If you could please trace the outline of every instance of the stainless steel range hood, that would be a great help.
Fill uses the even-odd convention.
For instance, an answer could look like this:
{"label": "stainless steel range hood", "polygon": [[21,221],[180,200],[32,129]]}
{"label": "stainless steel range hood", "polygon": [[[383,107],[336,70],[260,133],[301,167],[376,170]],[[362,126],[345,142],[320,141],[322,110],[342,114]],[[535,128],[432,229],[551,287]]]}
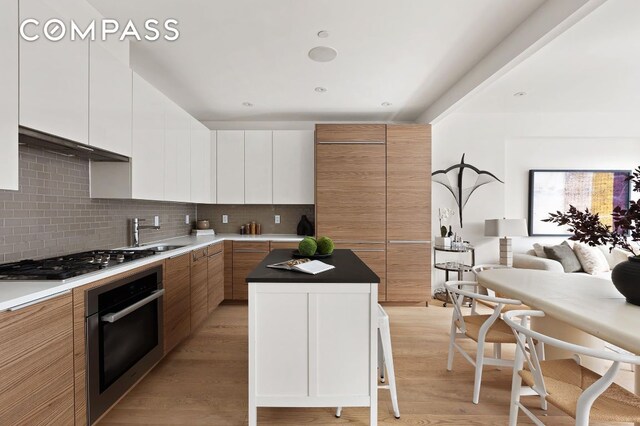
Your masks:
{"label": "stainless steel range hood", "polygon": [[83,144],[21,126],[19,128],[19,144],[44,149],[69,157],[74,157],[93,161],[122,162],[129,162],[129,157],[118,154],[95,147]]}

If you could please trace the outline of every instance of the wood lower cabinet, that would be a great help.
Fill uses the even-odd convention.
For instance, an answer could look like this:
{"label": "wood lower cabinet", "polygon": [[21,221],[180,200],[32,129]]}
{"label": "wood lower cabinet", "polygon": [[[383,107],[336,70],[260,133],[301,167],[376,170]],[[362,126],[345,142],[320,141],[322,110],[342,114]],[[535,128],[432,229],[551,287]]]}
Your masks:
{"label": "wood lower cabinet", "polygon": [[337,242],[354,242],[385,243],[386,209],[385,145],[377,143],[316,143],[316,232],[318,236],[327,235]]}
{"label": "wood lower cabinet", "polygon": [[270,245],[269,241],[259,242],[234,241],[233,246],[233,300],[248,300],[248,286],[246,282],[246,277],[266,256],[269,253]]}
{"label": "wood lower cabinet", "polygon": [[430,243],[389,243],[387,246],[387,289],[386,291],[387,301],[416,302],[427,302],[431,295],[431,287],[430,283],[431,273],[431,264]]}
{"label": "wood lower cabinet", "polygon": [[227,239],[224,243],[224,298],[229,300],[233,299],[233,241]]}
{"label": "wood lower cabinet", "polygon": [[206,248],[195,250],[191,253],[191,260],[190,301],[190,330],[193,331],[207,318],[208,310],[208,246]]}
{"label": "wood lower cabinet", "polygon": [[287,249],[294,250],[298,249],[299,243],[298,241],[293,241],[289,242],[283,241],[272,241],[270,244],[270,249],[271,251],[277,249]]}
{"label": "wood lower cabinet", "polygon": [[179,343],[190,334],[191,312],[191,253],[182,255],[167,259],[165,266],[164,287],[165,291],[164,298],[164,351],[166,355],[169,352]]}
{"label": "wood lower cabinet", "polygon": [[5,425],[31,424],[65,425],[74,424],[74,372],[73,349],[73,314],[71,293],[66,294],[21,309],[0,313],[0,412],[0,424]]}
{"label": "wood lower cabinet", "polygon": [[382,244],[337,244],[335,248],[344,249],[350,249],[372,270],[376,273],[380,279],[380,282],[378,288],[378,297],[379,301],[386,301],[386,255],[385,244],[381,243]]}
{"label": "wood lower cabinet", "polygon": [[223,243],[218,243],[208,247],[208,254],[207,263],[208,269],[207,310],[210,314],[224,299],[224,270],[225,266],[224,257],[225,255]]}

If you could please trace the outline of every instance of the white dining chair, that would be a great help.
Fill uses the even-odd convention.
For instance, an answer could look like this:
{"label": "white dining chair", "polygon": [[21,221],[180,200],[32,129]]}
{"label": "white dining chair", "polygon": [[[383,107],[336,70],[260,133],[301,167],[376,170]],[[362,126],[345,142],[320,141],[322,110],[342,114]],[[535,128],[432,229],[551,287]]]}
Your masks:
{"label": "white dining chair", "polygon": [[[520,402],[521,388],[523,382],[542,398],[574,418],[576,426],[588,426],[590,421],[607,422],[640,422],[640,397],[613,383],[621,363],[640,364],[640,356],[584,347],[550,337],[529,329],[530,317],[545,317],[544,312],[537,310],[510,311],[504,314],[504,322],[512,328],[517,344],[512,380],[509,426],[517,425],[518,414],[521,409],[537,426],[544,426],[540,419]],[[573,358],[565,359],[542,360],[538,352],[532,344],[536,340],[574,354]],[[580,355],[606,360],[613,361],[613,365],[602,376],[580,365]]]}
{"label": "white dining chair", "polygon": [[[396,382],[391,343],[390,325],[389,316],[380,304],[378,304],[378,374],[381,382],[384,383],[388,380],[388,384],[378,385],[378,389],[385,389],[390,391],[391,400],[395,418],[399,420],[400,416],[397,394]],[[342,407],[338,407],[336,411],[336,417],[341,417]]]}
{"label": "white dining chair", "polygon": [[[480,264],[472,267],[472,271],[476,278],[476,281],[478,281],[478,274],[484,271],[490,270],[501,269],[512,269],[512,267],[500,264]],[[503,313],[512,310],[526,310],[531,309],[529,306],[522,304],[518,305],[505,305],[502,310]],[[479,293],[497,297],[502,297],[502,294],[497,294],[492,290],[484,287],[480,285],[478,288],[479,289]],[[478,302],[482,304],[491,308],[495,307],[494,303],[483,301]]]}
{"label": "white dining chair", "polygon": [[[478,283],[473,281],[447,281],[445,286],[453,303],[453,310],[450,334],[450,339],[447,366],[447,371],[452,371],[454,354],[456,350],[475,368],[475,372],[472,403],[477,404],[479,400],[483,367],[486,365],[504,367],[513,367],[513,360],[502,359],[501,344],[515,344],[516,340],[510,328],[501,318],[501,312],[506,305],[520,305],[520,300],[484,295],[467,289],[477,290]],[[462,338],[471,339],[477,343],[475,361],[456,341]],[[477,302],[488,302],[494,306],[491,314],[477,314]],[[462,311],[465,299],[471,299],[471,315],[464,315]],[[494,347],[493,357],[487,357],[484,350],[486,343],[492,343]]]}

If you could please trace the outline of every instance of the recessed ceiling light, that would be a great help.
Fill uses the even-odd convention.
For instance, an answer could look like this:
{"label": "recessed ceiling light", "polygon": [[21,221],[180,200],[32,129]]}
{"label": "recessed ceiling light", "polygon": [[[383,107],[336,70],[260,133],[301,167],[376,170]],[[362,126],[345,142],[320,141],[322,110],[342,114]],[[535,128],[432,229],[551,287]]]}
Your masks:
{"label": "recessed ceiling light", "polygon": [[392,103],[390,102],[383,102],[382,101],[381,106],[386,107],[392,106]]}
{"label": "recessed ceiling light", "polygon": [[319,93],[323,93],[327,92],[327,89],[324,87],[319,87],[321,86],[317,87],[314,90]]}
{"label": "recessed ceiling light", "polygon": [[519,92],[517,92],[512,95],[515,97],[521,97],[527,95],[527,93],[523,91]]}
{"label": "recessed ceiling light", "polygon": [[317,35],[319,38],[328,38],[329,36],[329,32],[325,30],[322,30],[318,32]]}
{"label": "recessed ceiling light", "polygon": [[249,102],[243,102],[242,105],[246,107],[253,107],[254,105],[253,103]]}
{"label": "recessed ceiling light", "polygon": [[333,48],[324,46],[319,46],[311,49],[308,53],[309,58],[315,61],[320,62],[329,62],[335,59],[337,55],[337,51]]}

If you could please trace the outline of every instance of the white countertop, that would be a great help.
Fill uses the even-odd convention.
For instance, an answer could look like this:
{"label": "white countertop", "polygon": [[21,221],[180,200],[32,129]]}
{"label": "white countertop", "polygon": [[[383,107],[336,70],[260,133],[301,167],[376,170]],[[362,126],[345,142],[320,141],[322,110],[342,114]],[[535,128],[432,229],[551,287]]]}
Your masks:
{"label": "white countertop", "polygon": [[182,248],[161,253],[138,260],[125,263],[121,265],[60,281],[46,280],[28,281],[6,280],[0,280],[0,312],[20,305],[33,302],[84,285],[168,258],[177,256],[208,245],[226,240],[241,241],[273,241],[292,242],[299,241],[304,237],[288,234],[273,234],[251,235],[227,234],[217,234],[213,236],[189,236],[177,237],[148,243],[136,249],[142,249],[159,245],[185,245]]}
{"label": "white countertop", "polygon": [[478,276],[478,281],[484,286],[510,297],[515,298],[532,307],[543,311],[548,315],[633,353],[640,354],[640,307],[627,303],[623,295],[619,293],[610,280],[581,274],[559,273],[546,271],[517,269],[497,269],[482,271]]}

